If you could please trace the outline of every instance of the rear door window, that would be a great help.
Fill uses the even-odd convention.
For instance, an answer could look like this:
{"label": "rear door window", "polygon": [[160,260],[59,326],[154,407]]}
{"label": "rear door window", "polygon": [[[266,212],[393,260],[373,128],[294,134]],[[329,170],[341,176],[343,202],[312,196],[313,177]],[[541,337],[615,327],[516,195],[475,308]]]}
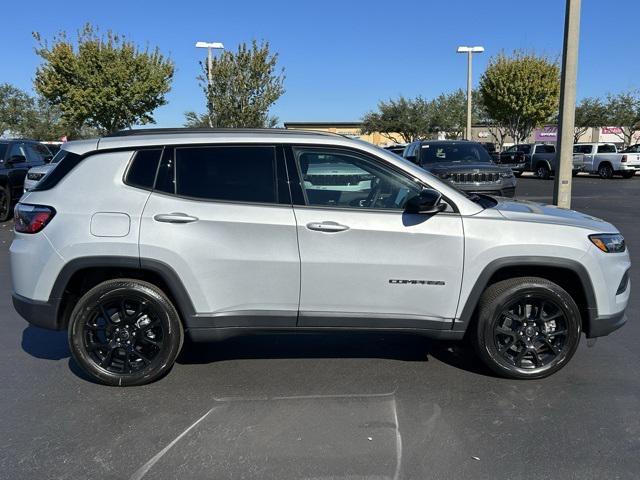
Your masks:
{"label": "rear door window", "polygon": [[616,149],[615,145],[611,144],[604,144],[602,145],[598,145],[598,153],[616,153]]}
{"label": "rear door window", "polygon": [[175,149],[175,191],[177,195],[202,199],[240,202],[277,203],[277,187],[275,146],[199,146],[197,147],[179,147]]}

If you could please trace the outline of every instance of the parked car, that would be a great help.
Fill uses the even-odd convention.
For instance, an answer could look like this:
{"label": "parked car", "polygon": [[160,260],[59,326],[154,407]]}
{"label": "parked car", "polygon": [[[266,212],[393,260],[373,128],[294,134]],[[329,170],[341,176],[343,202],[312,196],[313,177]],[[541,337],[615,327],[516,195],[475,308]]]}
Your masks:
{"label": "parked car", "polygon": [[399,144],[395,145],[392,145],[384,147],[384,149],[392,152],[400,156],[402,156],[407,144]]}
{"label": "parked car", "polygon": [[521,145],[514,145],[509,147],[500,153],[496,152],[492,153],[492,158],[495,163],[510,168],[516,177],[520,177],[526,168],[525,150],[530,150],[530,146],[526,146],[522,149],[518,148]]}
{"label": "parked car", "polygon": [[13,213],[13,207],[23,193],[23,186],[26,174],[30,167],[42,165],[51,160],[52,156],[48,148],[37,141],[21,139],[0,139],[0,223],[9,220]]}
{"label": "parked car", "polygon": [[439,140],[441,141],[417,141],[410,144],[404,151],[404,157],[442,179],[454,184],[458,188],[469,193],[479,193],[509,197],[513,197],[515,193],[516,180],[511,169],[507,167],[494,164],[488,152],[477,142],[465,141]]}
{"label": "parked car", "polygon": [[598,174],[601,178],[610,179],[616,174],[620,175],[624,178],[632,178],[640,168],[640,154],[636,153],[618,153],[617,148],[614,143],[578,143],[573,146],[574,154],[580,154],[582,161],[580,168],[581,171],[594,174]]}
{"label": "parked car", "polygon": [[640,144],[636,144],[634,145],[628,146],[628,147],[620,151],[620,153],[640,153]]}
{"label": "parked car", "polygon": [[37,183],[48,173],[53,169],[56,165],[66,154],[64,150],[58,150],[58,153],[55,154],[50,162],[45,164],[34,167],[28,170],[27,174],[24,180],[24,193],[34,188]]}
{"label": "parked car", "polygon": [[483,146],[488,153],[492,156],[497,153],[497,151],[496,144],[492,142],[479,142],[479,144]]}
{"label": "parked car", "polygon": [[41,143],[46,146],[51,153],[53,155],[54,155],[59,151],[61,146],[64,142],[60,141],[43,141],[39,143]]}
{"label": "parked car", "polygon": [[[548,376],[566,365],[576,350],[583,331],[590,338],[606,335],[623,325],[630,292],[630,259],[623,237],[613,225],[589,215],[531,202],[468,195],[419,167],[373,145],[332,134],[286,130],[200,130],[162,129],[126,132],[97,139],[65,143],[63,159],[16,205],[15,234],[10,250],[13,303],[19,314],[36,326],[67,331],[71,353],[79,365],[97,381],[116,386],[139,385],[158,379],[171,368],[187,337],[198,342],[251,332],[377,330],[414,332],[438,339],[462,340],[467,330],[481,360],[501,376],[530,379]],[[419,150],[448,155],[461,141],[444,144],[419,144]],[[464,150],[475,156],[476,144],[466,142]]]}

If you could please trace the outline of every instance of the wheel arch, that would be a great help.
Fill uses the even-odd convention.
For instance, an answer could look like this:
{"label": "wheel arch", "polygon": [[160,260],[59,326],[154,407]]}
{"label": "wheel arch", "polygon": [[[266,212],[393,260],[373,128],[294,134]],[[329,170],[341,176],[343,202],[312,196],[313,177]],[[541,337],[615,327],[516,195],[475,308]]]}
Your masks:
{"label": "wheel arch", "polygon": [[83,257],[72,260],[63,267],[54,284],[50,298],[50,303],[56,305],[56,322],[59,329],[67,328],[70,314],[78,298],[96,285],[104,281],[119,278],[132,278],[146,281],[155,285],[167,295],[177,310],[184,325],[186,319],[194,315],[195,311],[190,297],[175,270],[165,263],[149,259],[140,259],[136,257],[99,256],[95,257]]}
{"label": "wheel arch", "polygon": [[508,257],[494,260],[483,269],[465,302],[458,319],[454,324],[454,330],[468,330],[469,326],[475,322],[477,315],[477,309],[481,295],[487,287],[499,281],[509,278],[528,276],[535,276],[544,278],[557,284],[566,290],[574,299],[580,308],[583,330],[589,335],[591,324],[597,315],[597,306],[594,288],[587,270],[581,263],[570,259],[551,257],[528,256],[524,257]]}

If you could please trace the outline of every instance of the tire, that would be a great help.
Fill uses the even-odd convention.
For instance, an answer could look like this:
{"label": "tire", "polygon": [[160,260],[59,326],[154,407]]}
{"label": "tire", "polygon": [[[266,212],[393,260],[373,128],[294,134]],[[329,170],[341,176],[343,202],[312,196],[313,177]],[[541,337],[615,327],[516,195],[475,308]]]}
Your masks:
{"label": "tire", "polygon": [[604,162],[599,165],[597,172],[601,179],[609,179],[613,178],[614,172],[612,167],[608,162]]}
{"label": "tire", "polygon": [[478,321],[473,337],[475,350],[484,363],[497,374],[506,378],[521,379],[536,379],[546,377],[556,372],[566,365],[575,352],[579,343],[581,330],[581,318],[579,309],[572,297],[558,285],[545,279],[536,277],[520,277],[497,282],[486,289],[479,302]]}
{"label": "tire", "polygon": [[516,178],[520,178],[521,177],[523,172],[518,171],[514,171],[513,173]]}
{"label": "tire", "polygon": [[572,177],[577,177],[580,172],[579,170],[572,170]]}
{"label": "tire", "polygon": [[536,176],[541,179],[546,180],[550,178],[551,176],[551,171],[547,165],[543,163],[542,163],[537,166],[536,171]]}
{"label": "tire", "polygon": [[12,218],[13,213],[11,207],[11,197],[10,190],[4,186],[0,186],[0,222],[5,222]]}
{"label": "tire", "polygon": [[150,283],[133,279],[116,279],[100,283],[82,296],[71,313],[68,334],[70,348],[74,359],[93,379],[106,385],[117,386],[143,385],[157,380],[171,369],[182,347],[184,336],[182,325],[178,313],[164,292]]}
{"label": "tire", "polygon": [[621,174],[624,179],[630,179],[634,177],[635,175],[635,171],[625,171],[621,173]]}

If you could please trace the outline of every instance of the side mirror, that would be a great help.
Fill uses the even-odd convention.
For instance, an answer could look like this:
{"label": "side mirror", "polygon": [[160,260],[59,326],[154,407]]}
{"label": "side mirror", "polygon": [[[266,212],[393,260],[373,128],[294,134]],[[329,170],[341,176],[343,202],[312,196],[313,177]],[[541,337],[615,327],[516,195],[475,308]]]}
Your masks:
{"label": "side mirror", "polygon": [[442,197],[440,193],[431,189],[424,189],[418,194],[408,200],[405,206],[405,212],[413,214],[431,214],[440,212],[446,209],[446,204],[441,202]]}
{"label": "side mirror", "polygon": [[9,158],[7,163],[10,165],[12,165],[18,163],[22,163],[26,162],[26,160],[25,156],[21,155],[14,155]]}

